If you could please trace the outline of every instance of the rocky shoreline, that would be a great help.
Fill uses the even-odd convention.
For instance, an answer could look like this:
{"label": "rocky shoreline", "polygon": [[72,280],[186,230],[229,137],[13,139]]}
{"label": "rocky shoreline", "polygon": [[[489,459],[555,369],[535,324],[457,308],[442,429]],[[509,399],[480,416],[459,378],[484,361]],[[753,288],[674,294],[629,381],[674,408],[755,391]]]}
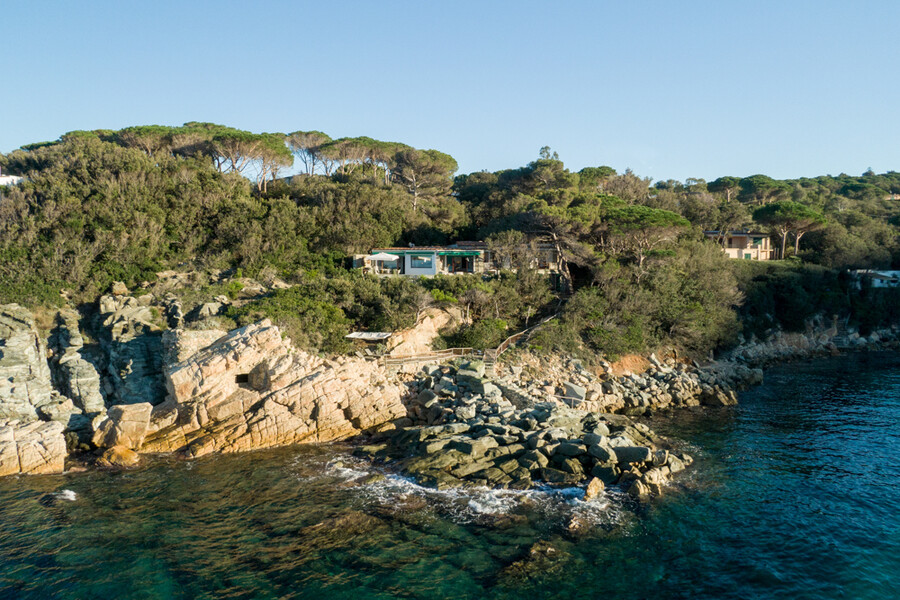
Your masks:
{"label": "rocky shoreline", "polygon": [[397,423],[399,430],[381,435],[378,443],[362,446],[359,451],[375,460],[390,461],[418,481],[437,488],[477,486],[520,489],[551,485],[586,485],[588,499],[608,485],[619,485],[637,499],[660,494],[672,476],[693,463],[691,456],[671,451],[671,444],[632,418],[655,410],[696,406],[727,406],[737,403],[735,389],[761,382],[763,372],[740,365],[719,365],[712,371],[670,360],[664,363],[651,356],[651,369],[644,374],[602,379],[584,368],[580,361],[570,359],[562,368],[545,365],[544,376],[579,380],[584,386],[564,379],[556,388],[550,379],[535,380],[525,376],[521,366],[506,367],[499,377],[486,377],[482,361],[458,361],[451,365],[426,366],[408,383],[407,422]]}
{"label": "rocky shoreline", "polygon": [[426,366],[411,375],[390,376],[376,359],[363,357],[322,358],[296,349],[266,320],[228,332],[214,329],[162,329],[159,313],[145,297],[130,297],[123,286],[114,286],[113,293],[100,298],[94,320],[95,341],[84,334],[79,313],[67,308],[58,312],[47,340],[39,333],[33,314],[18,305],[0,306],[0,475],[63,472],[67,460],[79,459],[100,467],[120,467],[138,464],[141,454],[176,453],[189,457],[286,445],[350,439],[361,440],[358,452],[436,488],[478,486],[517,489],[545,486],[585,485],[589,498],[612,484],[641,499],[662,493],[672,477],[690,465],[693,459],[634,419],[657,411],[700,406],[727,406],[737,403],[736,391],[762,382],[762,364],[850,350],[897,347],[898,331],[885,329],[863,337],[853,332],[813,329],[803,334],[776,334],[764,342],[752,340],[707,366],[651,355],[641,371],[615,374],[608,362],[591,371],[578,360],[561,358],[520,360],[497,366],[497,374],[486,377],[484,364],[476,360]]}

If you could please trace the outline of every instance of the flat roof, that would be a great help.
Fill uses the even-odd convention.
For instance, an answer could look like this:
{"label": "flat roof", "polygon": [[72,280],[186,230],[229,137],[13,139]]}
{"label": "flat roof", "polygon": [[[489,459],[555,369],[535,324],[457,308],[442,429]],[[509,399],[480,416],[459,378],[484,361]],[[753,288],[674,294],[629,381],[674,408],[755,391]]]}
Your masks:
{"label": "flat roof", "polygon": [[[744,236],[749,237],[768,237],[772,236],[768,233],[760,232],[732,231],[725,234],[734,237],[740,237]],[[704,234],[709,235],[719,235],[721,231],[715,230],[704,231]]]}
{"label": "flat roof", "polygon": [[353,339],[357,339],[365,341],[378,341],[386,339],[392,336],[392,332],[354,332],[345,336],[345,338]]}
{"label": "flat roof", "polygon": [[394,254],[428,254],[449,255],[472,256],[480,255],[481,251],[470,249],[460,249],[449,247],[408,247],[406,248],[373,248],[372,252],[384,252]]}

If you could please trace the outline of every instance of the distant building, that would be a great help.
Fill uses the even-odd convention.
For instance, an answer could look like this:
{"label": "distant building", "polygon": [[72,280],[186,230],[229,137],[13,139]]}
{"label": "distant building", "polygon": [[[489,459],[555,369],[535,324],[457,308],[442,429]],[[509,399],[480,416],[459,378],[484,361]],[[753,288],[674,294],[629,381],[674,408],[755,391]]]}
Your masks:
{"label": "distant building", "polygon": [[0,172],[0,186],[6,186],[17,185],[25,179],[23,177],[12,175],[2,175],[2,172]]}
{"label": "distant building", "polygon": [[857,287],[862,287],[862,281],[868,281],[872,288],[900,288],[900,271],[863,270],[855,270],[850,272],[857,280]]}
{"label": "distant building", "polygon": [[731,258],[750,260],[774,260],[776,251],[771,246],[771,242],[769,234],[759,232],[739,231],[733,231],[722,233],[718,231],[705,231],[704,233],[707,238],[721,244],[727,256]]}

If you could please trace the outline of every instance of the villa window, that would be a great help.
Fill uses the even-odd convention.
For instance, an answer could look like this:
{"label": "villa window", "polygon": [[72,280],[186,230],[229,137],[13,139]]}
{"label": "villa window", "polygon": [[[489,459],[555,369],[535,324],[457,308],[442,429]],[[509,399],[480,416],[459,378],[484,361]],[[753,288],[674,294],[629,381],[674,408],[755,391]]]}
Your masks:
{"label": "villa window", "polygon": [[410,255],[410,262],[411,268],[416,269],[431,269],[433,266],[433,256],[429,255]]}

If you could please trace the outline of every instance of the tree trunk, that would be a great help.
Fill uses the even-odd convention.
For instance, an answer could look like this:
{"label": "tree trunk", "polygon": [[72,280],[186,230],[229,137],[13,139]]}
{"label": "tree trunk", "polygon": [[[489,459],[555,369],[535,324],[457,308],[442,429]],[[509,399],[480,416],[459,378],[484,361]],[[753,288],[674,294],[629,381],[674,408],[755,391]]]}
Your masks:
{"label": "tree trunk", "polygon": [[781,250],[780,259],[785,260],[786,239],[789,232],[787,230],[783,230],[781,233],[782,241],[781,246]]}
{"label": "tree trunk", "polygon": [[572,281],[567,262],[564,257],[563,252],[556,233],[551,233],[556,253],[557,267],[562,279],[563,294],[570,294],[572,290]]}
{"label": "tree trunk", "polygon": [[795,255],[799,254],[799,243],[800,239],[804,234],[806,232],[798,231],[796,232],[795,233],[795,245],[794,249],[795,251]]}

